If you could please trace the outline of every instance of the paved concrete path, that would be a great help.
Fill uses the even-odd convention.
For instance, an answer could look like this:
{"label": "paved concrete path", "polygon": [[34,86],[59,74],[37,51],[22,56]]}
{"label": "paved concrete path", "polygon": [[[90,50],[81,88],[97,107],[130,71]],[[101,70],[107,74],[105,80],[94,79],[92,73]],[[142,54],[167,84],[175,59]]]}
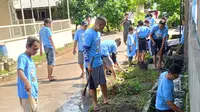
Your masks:
{"label": "paved concrete path", "polygon": [[[72,55],[72,51],[56,59],[56,66],[54,70],[54,75],[56,75],[58,79],[59,80],[54,82],[50,82],[47,80],[47,76],[46,63],[42,63],[41,67],[37,68],[37,72],[39,85],[39,94],[40,108],[40,112],[54,112],[65,104],[67,100],[75,94],[80,93],[80,92],[83,88],[85,84],[86,80],[85,78],[81,78],[79,77],[81,72],[77,64],[77,56]],[[0,112],[22,112],[21,108],[19,104],[19,100],[17,96],[16,77],[17,76],[12,76],[6,81],[0,82]],[[119,61],[123,61],[125,58],[125,46],[126,45],[122,44],[119,49]],[[105,36],[102,36],[102,40],[113,39],[120,37],[121,38],[122,37],[122,33],[118,33],[118,34],[109,35]],[[67,110],[63,110],[64,112],[68,112]]]}

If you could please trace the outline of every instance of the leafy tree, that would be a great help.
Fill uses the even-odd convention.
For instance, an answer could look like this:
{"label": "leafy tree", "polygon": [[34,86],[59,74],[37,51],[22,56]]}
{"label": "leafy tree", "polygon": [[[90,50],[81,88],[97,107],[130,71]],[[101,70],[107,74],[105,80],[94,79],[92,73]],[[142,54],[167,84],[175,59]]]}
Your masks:
{"label": "leafy tree", "polygon": [[[92,8],[90,2],[89,4],[88,0],[69,0],[69,6],[70,14],[70,18],[72,21],[72,23],[76,24],[76,28],[77,30],[77,26],[84,20],[86,16],[92,12]],[[59,0],[61,1],[57,2],[57,6],[55,10],[54,16],[57,18],[61,19],[65,19],[68,18],[67,4],[67,0]]]}

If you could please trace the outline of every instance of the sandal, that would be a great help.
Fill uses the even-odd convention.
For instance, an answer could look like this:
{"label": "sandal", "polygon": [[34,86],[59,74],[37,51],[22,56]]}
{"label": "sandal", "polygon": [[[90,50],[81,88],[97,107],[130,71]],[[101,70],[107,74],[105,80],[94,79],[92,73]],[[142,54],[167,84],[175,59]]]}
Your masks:
{"label": "sandal", "polygon": [[56,79],[57,81],[56,76],[50,76],[52,77],[48,80],[51,81],[56,81]]}
{"label": "sandal", "polygon": [[85,73],[83,73],[79,76],[82,78],[83,78]]}

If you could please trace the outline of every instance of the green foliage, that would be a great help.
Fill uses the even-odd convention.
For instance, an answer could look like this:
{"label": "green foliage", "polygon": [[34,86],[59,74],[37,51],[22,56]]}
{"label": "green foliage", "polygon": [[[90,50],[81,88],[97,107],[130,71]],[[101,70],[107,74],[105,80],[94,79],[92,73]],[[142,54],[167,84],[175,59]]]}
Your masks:
{"label": "green foliage", "polygon": [[145,13],[137,12],[136,13],[134,18],[135,24],[135,26],[137,26],[137,22],[140,20],[144,20],[145,18]]}
{"label": "green foliage", "polygon": [[171,16],[170,16],[167,22],[169,28],[171,28],[173,23],[175,23],[175,25],[176,27],[179,23],[180,25],[180,18],[179,20],[180,16],[180,15],[176,13],[175,13]]}
{"label": "green foliage", "polygon": [[[91,13],[92,9],[91,5],[88,0],[69,0],[69,4],[70,16],[71,19],[74,24],[78,25],[85,19],[87,15]],[[54,16],[57,18],[61,19],[65,19],[68,18],[67,4],[67,0],[59,0],[61,1],[57,2],[57,6],[55,10]]]}

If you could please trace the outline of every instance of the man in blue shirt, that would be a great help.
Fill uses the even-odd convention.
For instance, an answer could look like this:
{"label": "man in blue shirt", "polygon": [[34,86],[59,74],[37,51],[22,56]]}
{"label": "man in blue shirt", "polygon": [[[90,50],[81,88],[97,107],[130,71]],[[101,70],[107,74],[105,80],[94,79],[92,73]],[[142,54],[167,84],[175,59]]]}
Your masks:
{"label": "man in blue shirt", "polygon": [[76,47],[78,42],[78,63],[80,67],[82,72],[81,77],[84,77],[84,73],[85,75],[84,70],[84,64],[83,66],[84,62],[83,49],[83,43],[85,30],[87,29],[88,25],[89,24],[85,21],[84,20],[81,24],[81,28],[75,32],[74,41],[73,53],[75,56],[76,52]]}
{"label": "man in blue shirt", "polygon": [[100,45],[101,43],[100,32],[102,32],[106,24],[106,19],[103,17],[98,17],[95,22],[94,26],[91,28],[87,29],[84,35],[84,45],[83,49],[84,57],[84,64],[86,68],[87,74],[90,72],[91,76],[91,78],[87,80],[89,80],[89,85],[90,93],[93,98],[93,106],[94,111],[96,111],[100,110],[98,106],[97,105],[97,96],[96,87],[97,89],[99,84],[101,86],[101,90],[103,94],[103,99],[104,104],[108,104],[107,89],[106,80],[103,67],[103,62],[102,62]]}
{"label": "man in blue shirt", "polygon": [[[166,39],[166,38],[168,35],[168,29],[165,25],[165,22],[161,20],[158,25],[154,25],[151,30],[150,34],[151,42],[151,52],[153,56],[153,61],[156,69],[157,69],[156,58],[157,52],[158,52],[159,60],[158,66],[159,70],[161,67],[161,63],[163,59],[163,55],[165,51],[164,47]],[[157,50],[158,48],[158,51]]]}
{"label": "man in blue shirt", "polygon": [[115,64],[119,69],[118,65],[119,65],[116,58],[117,50],[117,46],[118,48],[121,44],[121,40],[119,37],[118,39],[112,40],[106,40],[101,43],[101,52],[103,60],[103,62],[105,66],[104,66],[105,68],[108,67],[109,71],[110,69],[113,74],[115,80],[116,78],[116,73],[114,67]]}
{"label": "man in blue shirt", "polygon": [[[34,37],[28,37],[26,45],[26,51],[20,55],[19,55],[17,63],[17,72],[18,76],[17,80],[18,96],[20,100],[20,103],[24,111],[24,112],[28,112],[32,109],[36,111],[33,112],[38,112],[38,85],[36,72],[36,68],[34,63],[31,57],[32,56],[36,54],[37,54],[39,48],[39,44],[40,44],[38,39]],[[33,102],[34,101],[35,104],[32,105],[36,105],[35,108],[30,107],[30,98]]]}
{"label": "man in blue shirt", "polygon": [[48,77],[49,81],[54,81],[58,79],[54,78],[56,77],[52,75],[53,73],[53,68],[55,64],[55,53],[57,53],[54,44],[52,37],[52,33],[50,27],[51,29],[51,20],[49,19],[45,19],[44,22],[44,27],[42,27],[39,33],[40,41],[41,42],[40,47],[40,53],[41,57],[43,54],[42,45],[42,43],[45,51],[48,67],[47,65],[48,71]]}
{"label": "man in blue shirt", "polygon": [[152,14],[149,14],[149,17],[146,19],[150,22],[150,26],[151,26],[155,25],[153,24],[156,23],[155,19],[154,19]]}
{"label": "man in blue shirt", "polygon": [[146,40],[148,37],[150,33],[150,27],[149,29],[146,25],[145,27],[144,24],[142,20],[138,21],[139,28],[138,26],[137,30],[137,34],[139,45],[139,50],[137,51],[138,53],[138,61],[140,57],[140,53],[142,53],[141,56],[141,62],[144,63],[144,59],[146,52],[147,48],[146,47],[147,45]]}
{"label": "man in blue shirt", "polygon": [[174,104],[174,85],[173,80],[177,79],[178,78],[180,73],[181,73],[181,68],[180,66],[176,64],[172,64],[171,67],[170,67],[168,72],[164,72],[161,74],[159,79],[157,92],[156,99],[156,105],[155,103],[156,108],[156,112],[184,112]]}

